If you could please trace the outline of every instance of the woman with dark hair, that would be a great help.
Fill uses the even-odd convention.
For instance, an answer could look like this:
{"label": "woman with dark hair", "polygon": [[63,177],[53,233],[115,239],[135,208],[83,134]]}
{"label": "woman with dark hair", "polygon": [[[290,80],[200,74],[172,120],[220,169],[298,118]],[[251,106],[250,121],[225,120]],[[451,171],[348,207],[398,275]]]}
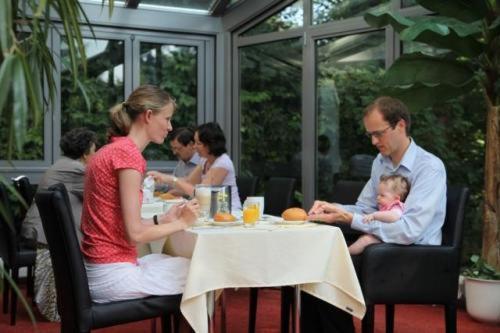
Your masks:
{"label": "woman with dark hair", "polygon": [[195,132],[195,146],[198,153],[203,160],[191,173],[188,177],[184,179],[154,171],[147,172],[157,180],[185,193],[190,196],[194,196],[195,184],[220,185],[227,185],[231,186],[231,210],[234,212],[241,211],[241,204],[236,183],[235,172],[233,163],[227,153],[226,146],[226,140],[223,131],[216,122],[199,125]]}
{"label": "woman with dark hair", "polygon": [[[94,154],[97,140],[95,133],[85,128],[76,128],[66,133],[60,140],[60,145],[63,155],[45,173],[38,185],[38,190],[44,190],[57,183],[63,183],[68,191],[78,239],[81,240],[80,225],[82,206],[85,167],[90,157]],[[38,246],[35,270],[35,302],[41,314],[50,321],[59,321],[53,271],[50,256],[39,213],[34,201],[28,211],[22,226],[22,234],[24,238],[36,240]]]}
{"label": "woman with dark hair", "polygon": [[115,106],[110,111],[111,127],[108,133],[111,142],[101,148],[92,159],[87,167],[81,227],[83,235],[81,246],[88,278],[90,292],[92,300],[98,303],[139,298],[151,295],[167,295],[183,293],[189,266],[189,260],[181,257],[173,257],[162,254],[150,254],[138,259],[136,245],[143,243],[148,243],[189,227],[196,221],[198,206],[196,200],[174,206],[166,213],[141,220],[142,186],[147,163],[141,153],[151,141],[161,145],[172,129],[171,121],[175,108],[175,102],[168,93],[158,87],[150,85],[143,85],[134,90],[126,101]]}

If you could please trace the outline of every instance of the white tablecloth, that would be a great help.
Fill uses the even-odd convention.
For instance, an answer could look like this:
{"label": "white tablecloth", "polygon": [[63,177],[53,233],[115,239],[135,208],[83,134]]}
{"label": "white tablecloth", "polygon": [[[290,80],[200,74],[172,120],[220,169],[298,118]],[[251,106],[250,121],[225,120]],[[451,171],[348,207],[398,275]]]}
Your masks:
{"label": "white tablecloth", "polygon": [[207,311],[207,292],[226,288],[301,285],[301,289],[346,311],[359,318],[363,317],[366,309],[360,286],[344,239],[339,228],[309,223],[302,225],[294,226],[258,225],[254,228],[236,227],[199,227],[176,233],[170,236],[165,245],[165,253],[191,258],[190,268],[183,297],[181,303],[181,312],[196,332],[208,332]]}

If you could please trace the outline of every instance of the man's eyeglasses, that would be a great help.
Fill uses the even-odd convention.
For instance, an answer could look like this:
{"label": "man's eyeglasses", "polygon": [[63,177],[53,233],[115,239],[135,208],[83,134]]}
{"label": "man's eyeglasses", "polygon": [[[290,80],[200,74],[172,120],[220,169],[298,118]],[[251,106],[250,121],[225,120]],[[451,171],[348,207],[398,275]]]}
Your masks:
{"label": "man's eyeglasses", "polygon": [[389,126],[382,130],[375,131],[371,132],[365,132],[365,135],[369,138],[376,137],[374,138],[380,139],[386,132],[388,130],[391,128],[393,129],[394,127],[391,125],[389,125]]}

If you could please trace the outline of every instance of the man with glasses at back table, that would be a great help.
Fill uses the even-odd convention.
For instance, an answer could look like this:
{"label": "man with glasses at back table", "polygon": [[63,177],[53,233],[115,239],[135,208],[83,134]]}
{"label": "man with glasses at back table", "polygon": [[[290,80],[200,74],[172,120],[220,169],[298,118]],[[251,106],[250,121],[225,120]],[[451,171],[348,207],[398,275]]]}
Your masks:
{"label": "man with glasses at back table", "polygon": [[[370,179],[359,196],[355,205],[339,205],[316,200],[309,212],[309,220],[344,223],[355,229],[375,236],[385,243],[441,245],[441,228],[444,222],[446,206],[446,173],[442,160],[418,146],[409,134],[411,122],[409,112],[402,102],[394,98],[384,96],[378,98],[365,109],[363,120],[367,135],[380,152],[373,163]],[[400,219],[393,223],[385,223],[378,221],[363,224],[363,214],[369,214],[377,211],[377,188],[381,175],[398,174],[407,178],[412,186],[405,203],[405,209]],[[352,317],[347,313],[323,301],[303,293],[302,298],[302,332],[354,332]],[[359,258],[353,257],[354,266],[359,266]]]}

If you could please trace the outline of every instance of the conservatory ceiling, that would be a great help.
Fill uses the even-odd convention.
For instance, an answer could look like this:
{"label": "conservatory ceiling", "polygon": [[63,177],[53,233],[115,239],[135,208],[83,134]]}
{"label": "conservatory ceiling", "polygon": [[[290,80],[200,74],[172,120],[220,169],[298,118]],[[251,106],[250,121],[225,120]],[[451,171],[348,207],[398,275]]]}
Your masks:
{"label": "conservatory ceiling", "polygon": [[[247,0],[127,0],[117,1],[115,0],[115,5],[122,6],[135,9],[140,8],[147,8],[162,9],[168,11],[177,11],[189,13],[205,14],[206,15],[220,16],[224,14],[226,10]],[[98,1],[102,3],[102,0],[86,0],[92,2]]]}

